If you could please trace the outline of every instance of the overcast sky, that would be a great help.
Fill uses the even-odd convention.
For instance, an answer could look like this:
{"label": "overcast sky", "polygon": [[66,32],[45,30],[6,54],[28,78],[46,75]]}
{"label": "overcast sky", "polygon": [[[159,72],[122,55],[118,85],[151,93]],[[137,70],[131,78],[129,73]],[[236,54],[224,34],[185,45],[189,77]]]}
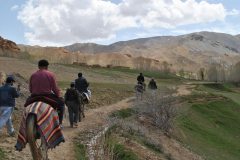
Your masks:
{"label": "overcast sky", "polygon": [[0,17],[1,21],[0,30],[0,36],[19,43],[34,45],[55,45],[59,46],[66,45],[78,42],[92,42],[102,44],[109,44],[118,41],[126,40],[144,37],[167,35],[176,35],[202,31],[206,31],[221,32],[235,35],[240,33],[240,0],[150,0],[0,0]]}

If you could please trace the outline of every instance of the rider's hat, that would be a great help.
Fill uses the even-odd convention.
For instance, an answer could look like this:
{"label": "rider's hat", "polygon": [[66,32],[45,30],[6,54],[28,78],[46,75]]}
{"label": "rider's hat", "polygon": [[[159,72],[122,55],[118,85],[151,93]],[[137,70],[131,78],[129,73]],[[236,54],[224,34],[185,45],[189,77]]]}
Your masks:
{"label": "rider's hat", "polygon": [[8,76],[6,80],[6,83],[10,83],[15,82],[15,80],[13,76]]}

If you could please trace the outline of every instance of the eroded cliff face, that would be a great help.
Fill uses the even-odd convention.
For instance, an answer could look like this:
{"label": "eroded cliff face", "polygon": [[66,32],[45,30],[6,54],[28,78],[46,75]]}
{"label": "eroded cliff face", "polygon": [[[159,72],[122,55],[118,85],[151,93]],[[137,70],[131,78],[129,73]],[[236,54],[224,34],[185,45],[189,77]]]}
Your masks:
{"label": "eroded cliff face", "polygon": [[154,70],[160,70],[161,68],[161,64],[163,64],[159,61],[154,59],[142,57],[133,57],[127,54],[87,54],[75,53],[74,60],[73,64],[74,63],[77,64],[94,66],[111,67],[125,67],[135,69]]}
{"label": "eroded cliff face", "polygon": [[23,45],[19,45],[19,47],[21,50],[21,52],[26,53],[30,56],[31,59],[36,60],[43,59],[47,59],[49,62],[54,63],[72,64],[74,60],[73,61],[74,55],[65,49],[61,47],[49,47],[33,46]]}
{"label": "eroded cliff face", "polygon": [[5,39],[1,37],[0,38],[0,56],[15,57],[19,56],[20,52],[20,48],[17,46],[15,42]]}

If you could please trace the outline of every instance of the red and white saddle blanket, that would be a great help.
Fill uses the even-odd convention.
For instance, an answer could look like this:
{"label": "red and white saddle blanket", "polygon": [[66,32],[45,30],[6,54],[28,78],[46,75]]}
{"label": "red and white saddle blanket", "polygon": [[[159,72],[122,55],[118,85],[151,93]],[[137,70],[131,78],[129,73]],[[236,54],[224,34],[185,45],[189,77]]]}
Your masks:
{"label": "red and white saddle blanket", "polygon": [[20,151],[25,147],[28,142],[27,143],[26,124],[27,115],[31,113],[36,115],[37,121],[37,129],[40,134],[43,138],[48,148],[54,148],[62,142],[65,142],[64,137],[60,128],[59,124],[59,120],[57,112],[49,105],[45,103],[41,102],[36,102],[26,107],[25,110],[19,131],[17,142],[15,146],[16,150]]}

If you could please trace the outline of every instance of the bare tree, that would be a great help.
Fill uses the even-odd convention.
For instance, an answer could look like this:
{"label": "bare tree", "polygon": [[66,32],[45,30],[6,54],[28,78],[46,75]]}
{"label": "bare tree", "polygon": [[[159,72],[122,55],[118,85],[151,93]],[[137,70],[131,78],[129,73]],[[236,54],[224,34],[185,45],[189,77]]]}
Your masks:
{"label": "bare tree", "polygon": [[165,92],[166,93],[155,92],[157,93],[149,93],[149,92],[144,95],[144,99],[140,103],[136,104],[136,111],[142,116],[147,116],[151,121],[153,125],[161,129],[166,133],[169,133],[173,126],[173,120],[176,115],[176,109],[173,103],[176,102],[176,97],[174,97],[170,94]]}

